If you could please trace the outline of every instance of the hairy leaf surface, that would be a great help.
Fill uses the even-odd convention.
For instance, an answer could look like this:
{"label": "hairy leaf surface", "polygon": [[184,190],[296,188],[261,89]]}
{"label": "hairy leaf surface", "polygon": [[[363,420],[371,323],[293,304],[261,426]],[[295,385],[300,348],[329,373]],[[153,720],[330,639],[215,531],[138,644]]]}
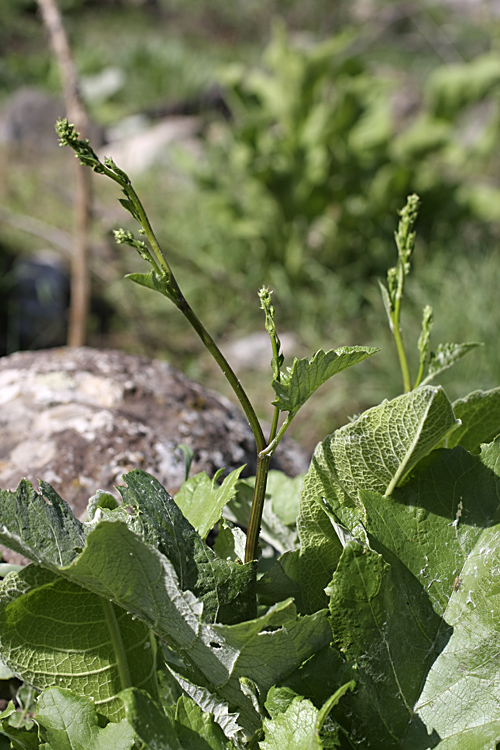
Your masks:
{"label": "hairy leaf surface", "polygon": [[[339,533],[342,526],[352,530],[363,518],[363,511],[359,499],[359,490],[371,490],[388,496],[411,470],[457,426],[451,404],[441,388],[426,386],[382,404],[369,410],[356,420],[339,429],[317,446],[309,470],[305,476],[298,527],[301,541],[300,562],[300,583],[305,601],[305,611],[313,611],[324,606],[326,601],[323,589],[330,581],[342,551]],[[332,517],[321,507],[325,501],[336,516],[337,525],[332,524]]]}

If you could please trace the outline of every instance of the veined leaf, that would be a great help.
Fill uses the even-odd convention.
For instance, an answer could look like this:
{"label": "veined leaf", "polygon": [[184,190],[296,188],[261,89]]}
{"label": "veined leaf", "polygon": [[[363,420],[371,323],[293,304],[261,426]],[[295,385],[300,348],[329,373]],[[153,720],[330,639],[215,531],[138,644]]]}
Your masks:
{"label": "veined leaf", "polygon": [[[237,622],[253,617],[255,606],[255,566],[251,564],[244,565],[221,559],[208,547],[183,514],[175,501],[155,478],[144,472],[136,470],[124,475],[127,486],[118,488],[125,504],[138,509],[137,517],[127,522],[130,526],[167,557],[174,566],[181,588],[191,590],[203,603],[203,617],[206,621],[230,623]],[[235,471],[218,490],[214,490],[217,503],[224,503],[232,493],[240,469]],[[205,509],[200,515],[206,517]]]}
{"label": "veined leaf", "polygon": [[47,567],[54,569],[71,561],[84,547],[87,527],[76,518],[69,507],[50,486],[44,482],[40,482],[41,494],[37,493],[27,480],[22,480],[16,491],[0,490],[0,542],[31,560],[42,563]]}
{"label": "veined leaf", "polygon": [[300,564],[301,588],[305,601],[305,611],[314,611],[325,605],[324,589],[332,576],[342,551],[342,544],[329,516],[321,506],[321,499],[325,500],[336,515],[339,523],[352,530],[356,522],[364,521],[363,508],[359,501],[360,490],[371,490],[387,496],[415,466],[458,425],[450,403],[442,388],[427,386],[418,389],[368,410],[361,417],[338,430],[317,446],[309,470],[305,476],[298,527],[301,541]]}
{"label": "veined leaf", "polygon": [[185,481],[174,498],[183,515],[192,525],[202,539],[206,538],[209,532],[220,519],[224,506],[236,495],[236,485],[244,465],[229,474],[220,485],[216,484],[216,476],[212,481],[204,471]]}
{"label": "veined leaf", "polygon": [[214,720],[213,716],[202,711],[200,707],[188,696],[184,695],[179,698],[176,708],[175,717],[175,725],[176,731],[183,748],[194,750],[233,750],[236,746],[226,738],[221,728]]}
{"label": "veined leaf", "polygon": [[467,342],[469,343],[456,344],[452,343],[440,344],[437,348],[436,352],[431,354],[427,377],[422,381],[422,385],[428,384],[438,375],[453,365],[470,351],[475,348],[484,344],[480,342]]}
{"label": "veined leaf", "polygon": [[205,687],[195,684],[184,675],[174,669],[171,664],[167,666],[171,675],[175,679],[186,695],[190,697],[197,706],[206,714],[212,715],[217,724],[221,727],[226,737],[233,741],[238,749],[245,744],[243,728],[237,723],[238,715],[230,712],[227,702]]}
{"label": "veined leaf", "polygon": [[446,447],[451,448],[461,444],[467,450],[474,453],[478,452],[481,444],[490,442],[500,434],[500,387],[487,391],[475,391],[464,398],[453,402],[454,415],[462,422],[461,426],[446,439]]}
{"label": "veined leaf", "polygon": [[[173,648],[189,667],[194,683],[206,681],[211,687],[211,691],[238,710],[241,723],[247,733],[252,734],[260,724],[260,717],[240,685],[240,678],[252,680],[260,691],[265,692],[274,684],[298,668],[301,663],[329,642],[330,634],[325,611],[306,617],[298,617],[292,602],[283,602],[259,618],[232,625],[214,625],[203,621],[203,602],[188,589],[181,587],[176,567],[180,565],[178,557],[189,550],[189,537],[175,536],[177,522],[187,524],[174,502],[152,477],[140,471],[127,476],[129,487],[122,491],[126,503],[131,505],[138,511],[125,522],[121,512],[114,521],[111,510],[99,521],[90,525],[83,552],[76,554],[71,564],[55,567],[62,578],[120,606],[133,617],[142,620]],[[215,562],[225,564],[220,558],[213,563],[208,552],[207,567],[199,569],[199,575],[218,582]],[[33,648],[30,636],[18,635],[18,646],[26,654]],[[37,612],[30,611],[32,628],[37,629]],[[167,540],[168,528],[172,529],[172,539]],[[223,584],[229,589],[233,583],[230,579]],[[15,671],[21,674],[24,669],[19,665]],[[19,606],[23,605],[24,597],[19,596]],[[191,535],[197,535],[190,525]],[[65,534],[63,524],[59,533]],[[11,639],[16,635],[12,628]]]}
{"label": "veined leaf", "polygon": [[[396,560],[389,565],[380,554],[357,542],[348,542],[327,592],[330,596],[331,622],[334,642],[352,669],[352,677],[356,682],[356,692],[345,697],[342,704],[346,710],[334,714],[334,718],[341,724],[352,745],[379,750],[395,750],[402,747],[410,747],[414,750],[427,750],[428,735],[425,726],[416,719],[413,707],[418,698],[428,671],[450,634],[439,616],[434,612],[431,602],[416,578],[410,576],[404,566]],[[411,722],[416,726],[413,745],[404,743]]]}
{"label": "veined leaf", "polygon": [[264,726],[265,740],[258,745],[263,750],[281,750],[285,748],[289,750],[322,750],[323,745],[320,739],[320,732],[326,718],[331,710],[348,691],[354,689],[356,683],[352,681],[345,684],[334,693],[318,711],[312,702],[295,693],[288,688],[273,688],[269,691],[265,705],[271,717],[271,720],[264,720]]}
{"label": "veined leaf", "polygon": [[282,750],[286,748],[290,750],[322,750],[323,746],[318,734],[316,722],[317,722],[318,710],[309,700],[297,696],[289,705],[284,712],[276,714],[273,718],[264,720],[263,724],[264,728],[265,739],[259,743],[260,750]]}
{"label": "veined leaf", "polygon": [[20,573],[9,575],[0,587],[0,641],[3,657],[15,673],[40,690],[56,685],[82,696],[92,697],[100,713],[116,720],[124,712],[117,694],[129,684],[147,689],[153,695],[157,694],[155,641],[149,629],[140,620],[134,620],[122,609],[46,569],[31,564]]}
{"label": "veined leaf", "polygon": [[281,380],[272,380],[272,386],[276,395],[276,399],[272,403],[281,410],[295,414],[299,409],[320,386],[334,375],[361,361],[380,350],[376,348],[355,346],[353,347],[344,347],[326,352],[320,350],[310,359],[295,359],[291,367],[281,374]]}
{"label": "veined leaf", "polygon": [[435,451],[417,466],[410,480],[386,499],[378,493],[360,492],[364,512],[364,526],[370,547],[348,542],[330,585],[333,636],[341,651],[356,668],[353,674],[359,688],[348,699],[348,715],[364,718],[344,727],[353,741],[362,735],[364,748],[409,747],[422,750],[436,746],[440,737],[444,748],[493,748],[500,737],[500,714],[494,686],[500,678],[497,654],[491,647],[499,639],[500,589],[495,579],[500,568],[500,477],[500,441],[484,448],[480,456],[472,456],[462,449]]}
{"label": "veined leaf", "polygon": [[122,692],[120,696],[124,706],[127,720],[129,724],[148,750],[185,750],[179,741],[172,722],[150,697],[147,693],[141,690],[129,689]]}
{"label": "veined leaf", "polygon": [[40,747],[46,749],[53,748],[59,750],[127,750],[134,746],[135,734],[130,724],[124,719],[117,723],[110,722],[104,727],[99,726],[99,718],[94,705],[91,699],[75,695],[68,690],[54,687],[43,692],[38,699],[36,717],[37,721],[40,725],[40,735],[45,744]]}
{"label": "veined leaf", "polygon": [[368,410],[361,417],[339,429],[318,446],[313,457],[311,467],[304,480],[304,491],[307,497],[313,495],[330,499],[333,490],[333,498],[339,490],[352,506],[356,503],[359,490],[372,490],[388,496],[414,466],[458,426],[451,404],[441,387],[426,386],[418,389]]}
{"label": "veined leaf", "polygon": [[500,527],[498,524],[482,533],[463,567],[446,611],[446,619],[454,629],[449,642],[434,664],[415,709],[430,731],[435,730],[442,739],[439,747],[448,750],[461,747],[473,750],[495,750],[500,739],[500,712],[497,689],[500,678],[497,644],[500,638]]}

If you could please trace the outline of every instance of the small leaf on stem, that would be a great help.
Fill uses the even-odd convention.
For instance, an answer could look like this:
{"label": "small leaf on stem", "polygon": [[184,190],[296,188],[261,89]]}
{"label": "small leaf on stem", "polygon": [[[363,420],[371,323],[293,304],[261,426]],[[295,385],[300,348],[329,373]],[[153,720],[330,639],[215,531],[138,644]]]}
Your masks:
{"label": "small leaf on stem", "polygon": [[452,366],[460,359],[473,349],[479,346],[483,346],[483,342],[468,342],[460,344],[448,343],[438,345],[436,353],[431,353],[428,374],[422,384],[426,384],[432,381],[436,376]]}
{"label": "small leaf on stem", "polygon": [[331,377],[377,352],[379,348],[355,346],[353,347],[344,347],[326,352],[319,350],[311,359],[305,358],[299,360],[295,358],[291,368],[287,368],[287,373],[281,373],[281,381],[273,380],[272,386],[276,394],[276,399],[272,403],[281,410],[295,414],[299,409],[319,387]]}

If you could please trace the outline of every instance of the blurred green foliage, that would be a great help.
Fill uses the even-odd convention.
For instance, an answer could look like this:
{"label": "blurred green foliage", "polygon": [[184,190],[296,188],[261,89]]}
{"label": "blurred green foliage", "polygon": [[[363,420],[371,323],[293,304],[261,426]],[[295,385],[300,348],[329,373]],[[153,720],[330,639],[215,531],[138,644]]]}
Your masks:
{"label": "blurred green foliage", "polygon": [[[341,33],[321,43],[294,45],[282,26],[278,26],[258,68],[235,64],[224,70],[223,81],[234,120],[213,129],[207,141],[207,159],[196,162],[193,169],[196,185],[182,220],[187,230],[181,242],[193,250],[196,262],[230,287],[241,286],[254,292],[262,282],[278,289],[281,313],[292,324],[303,323],[309,309],[314,326],[332,307],[332,295],[339,296],[339,280],[362,296],[366,280],[383,271],[391,261],[394,214],[410,192],[416,191],[423,199],[418,231],[422,242],[445,247],[466,231],[493,231],[484,222],[497,222],[500,215],[500,191],[485,173],[486,161],[494,158],[499,130],[500,54],[490,52],[469,63],[440,67],[428,78],[423,91],[401,92],[395,73],[374,71],[357,51],[352,32]],[[401,123],[395,113],[399,97],[409,94],[418,104],[418,111]],[[486,114],[481,107],[488,95],[490,106]],[[192,216],[192,200],[196,205],[197,218]]]}

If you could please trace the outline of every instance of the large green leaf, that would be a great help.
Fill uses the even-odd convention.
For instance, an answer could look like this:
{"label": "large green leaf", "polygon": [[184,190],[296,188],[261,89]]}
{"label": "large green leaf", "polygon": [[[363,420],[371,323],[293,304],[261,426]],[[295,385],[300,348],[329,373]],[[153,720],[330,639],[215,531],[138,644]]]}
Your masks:
{"label": "large green leaf", "polygon": [[[188,520],[183,515],[178,505],[155,478],[143,471],[135,470],[122,477],[128,486],[118,488],[125,504],[138,509],[137,517],[129,521],[129,525],[147,541],[155,546],[174,566],[181,588],[191,590],[203,603],[203,617],[206,621],[232,623],[253,617],[255,610],[255,568],[253,564],[243,565],[221,559],[204,542]],[[233,478],[225,488],[220,488],[220,496],[224,499],[232,493]]]}
{"label": "large green leaf", "polygon": [[[133,617],[142,620],[173,648],[189,666],[193,681],[212,686],[210,690],[239,712],[242,725],[251,735],[260,724],[260,717],[240,682],[241,678],[251,679],[264,694],[277,680],[284,678],[329,641],[329,628],[324,610],[309,617],[298,617],[292,602],[284,602],[259,618],[232,625],[212,624],[203,620],[204,604],[186,585],[187,572],[180,557],[197,553],[199,536],[182,517],[178,508],[152,477],[140,471],[127,476],[129,487],[122,491],[126,503],[137,511],[125,521],[122,509],[110,510],[90,525],[83,551],[68,565],[55,566],[63,578],[120,606]],[[205,567],[199,564],[198,575],[220,588],[222,595],[234,582],[218,576],[218,568],[207,551]],[[19,634],[17,648],[28,661],[32,652],[31,639]],[[32,628],[37,629],[37,612],[31,611]],[[177,568],[184,577],[184,587],[180,583]],[[186,539],[181,533],[185,524],[190,528],[185,529]],[[202,580],[198,585],[208,588],[208,584]],[[19,596],[19,607],[24,600]]]}
{"label": "large green leaf", "polygon": [[359,489],[370,490],[389,495],[414,466],[458,426],[451,404],[441,388],[427,386],[416,390],[368,410],[356,420],[342,427],[318,446],[313,457],[311,468],[305,479],[305,492],[310,496],[314,484],[321,485],[321,492],[316,496],[328,498],[332,495],[331,489],[326,495],[322,480],[325,471],[334,493],[339,489],[341,493],[355,503]]}
{"label": "large green leaf", "polygon": [[198,474],[184,482],[179,491],[175,496],[175,501],[184,516],[191,524],[202,539],[206,538],[209,532],[220,519],[224,506],[234,497],[239,476],[244,467],[242,466],[229,474],[224,480],[220,486],[216,484],[216,476],[212,480],[204,471]]}
{"label": "large green leaf", "polygon": [[446,441],[446,447],[451,448],[461,444],[469,452],[478,452],[481,444],[491,442],[500,432],[500,387],[487,391],[476,391],[463,398],[454,402],[453,407],[455,415],[462,423],[460,427],[449,435]]}
{"label": "large green leaf", "polygon": [[117,723],[109,723],[104,727],[100,726],[98,714],[91,699],[73,694],[64,688],[54,687],[43,692],[37,702],[36,719],[40,726],[40,736],[43,742],[39,750],[128,750],[134,746],[135,734],[130,724],[124,719]]}
{"label": "large green leaf", "polygon": [[378,351],[378,348],[354,346],[355,347],[344,347],[326,352],[320,350],[310,359],[295,359],[291,368],[287,368],[287,372],[282,372],[280,380],[273,380],[272,385],[276,395],[276,399],[272,403],[282,411],[296,413],[299,409],[320,386],[334,375],[360,362]]}
{"label": "large green leaf", "polygon": [[[369,410],[356,420],[342,427],[318,445],[313,456],[310,468],[305,477],[298,526],[301,543],[300,560],[300,584],[304,601],[304,611],[314,611],[325,606],[324,588],[329,583],[342,551],[339,535],[342,525],[352,529],[357,521],[363,521],[363,510],[358,498],[360,490],[371,490],[388,496],[411,470],[458,425],[451,405],[442,388],[426,386],[382,404]],[[338,524],[332,526],[332,519],[321,506],[325,503],[336,513]]]}
{"label": "large green leaf", "polygon": [[422,722],[416,723],[413,707],[418,698],[430,667],[449,636],[449,632],[442,620],[433,610],[431,601],[417,580],[396,560],[389,564],[378,554],[364,545],[351,541],[346,546],[329,588],[332,630],[335,644],[352,668],[352,677],[356,682],[356,691],[345,699],[345,711],[336,713],[335,717],[354,746],[380,750],[405,747],[404,741],[411,722],[415,722],[415,735],[411,750],[426,750],[428,738]]}
{"label": "large green leaf", "polygon": [[20,573],[9,575],[0,587],[0,643],[3,657],[15,673],[40,690],[55,685],[93,699],[99,712],[115,720],[124,712],[117,694],[127,686],[134,685],[145,688],[153,695],[157,694],[155,641],[150,631],[143,622],[133,619],[122,609],[46,569],[31,564]]}
{"label": "large green leaf", "polygon": [[[436,746],[450,749],[494,747],[500,739],[500,713],[495,696],[500,673],[496,651],[500,618],[500,592],[495,577],[500,569],[499,496],[500,442],[485,447],[480,456],[472,456],[461,448],[435,451],[418,465],[407,482],[390,497],[368,491],[359,493],[363,509],[363,526],[369,546],[348,540],[330,586],[333,636],[338,648],[352,666],[358,689],[347,700],[345,715],[334,714],[354,744],[363,738],[363,747],[384,749],[394,747],[417,750]],[[321,681],[321,671],[316,670],[316,680]]]}
{"label": "large green leaf", "polygon": [[455,630],[447,645],[434,664],[415,709],[428,728],[438,733],[441,739],[440,750],[495,750],[500,740],[500,708],[498,698],[498,686],[500,682],[500,667],[498,657],[498,645],[500,638],[500,525],[482,531],[468,557],[445,613],[446,619]]}

